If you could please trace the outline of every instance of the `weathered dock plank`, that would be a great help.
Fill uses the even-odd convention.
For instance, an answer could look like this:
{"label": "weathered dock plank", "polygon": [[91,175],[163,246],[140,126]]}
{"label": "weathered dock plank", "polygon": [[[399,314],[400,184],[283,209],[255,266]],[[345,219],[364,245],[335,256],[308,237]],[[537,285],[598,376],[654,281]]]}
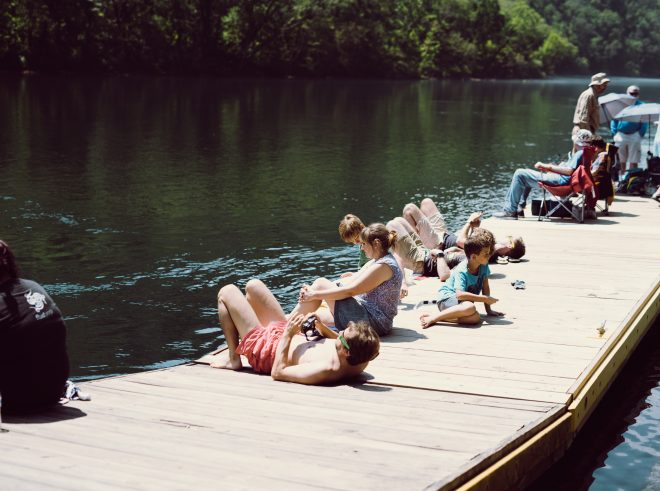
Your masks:
{"label": "weathered dock plank", "polygon": [[[164,488],[184,489],[186,483],[237,485],[239,475],[244,488],[253,489],[268,481],[268,487],[289,488],[291,482],[307,487],[345,489],[347,481],[356,489],[373,489],[385,482],[394,489],[421,488],[436,477],[438,469],[453,470],[478,453],[479,449],[495,446],[503,437],[549,413],[554,406],[438,392],[373,386],[308,387],[274,383],[268,378],[246,373],[214,372],[202,364],[87,383],[87,389],[93,391],[96,400],[88,405],[76,404],[87,416],[55,422],[59,415],[54,412],[49,423],[33,424],[9,423],[13,459],[0,463],[0,478],[8,473],[7,468],[29,456],[26,462],[38,462],[45,472],[86,475],[84,482],[70,481],[69,489],[103,489],[112,475],[117,474],[116,488],[152,489],[154,481]],[[402,474],[400,465],[411,470]]]}
{"label": "weathered dock plank", "polygon": [[[529,251],[523,263],[493,265],[492,294],[500,300],[495,309],[506,312],[505,318],[487,318],[477,329],[443,325],[420,329],[419,314],[436,306],[416,306],[420,300],[433,299],[441,283],[436,279],[416,279],[396,318],[394,334],[383,340],[380,357],[372,363],[361,383],[328,387],[310,387],[276,382],[247,370],[236,373],[194,364],[84,383],[95,399],[90,403],[74,402],[36,417],[6,419],[0,467],[2,489],[189,489],[208,485],[225,489],[434,489],[519,487],[561,455],[659,311],[660,235],[657,204],[647,199],[627,197],[616,202],[609,216],[590,223],[487,220],[484,225],[498,235],[523,235]],[[527,290],[516,290],[509,284],[516,278],[526,281]]]}

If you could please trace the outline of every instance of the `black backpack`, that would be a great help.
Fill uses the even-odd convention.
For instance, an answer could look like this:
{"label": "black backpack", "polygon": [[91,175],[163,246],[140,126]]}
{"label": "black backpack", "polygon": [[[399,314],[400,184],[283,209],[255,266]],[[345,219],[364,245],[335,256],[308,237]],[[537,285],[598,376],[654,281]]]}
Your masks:
{"label": "black backpack", "polygon": [[641,195],[645,193],[648,176],[646,169],[634,168],[628,170],[621,176],[617,187],[616,192],[620,194],[634,194]]}
{"label": "black backpack", "polygon": [[660,156],[655,156],[650,152],[648,152],[647,161],[647,165],[650,179],[653,185],[657,186],[660,185]]}

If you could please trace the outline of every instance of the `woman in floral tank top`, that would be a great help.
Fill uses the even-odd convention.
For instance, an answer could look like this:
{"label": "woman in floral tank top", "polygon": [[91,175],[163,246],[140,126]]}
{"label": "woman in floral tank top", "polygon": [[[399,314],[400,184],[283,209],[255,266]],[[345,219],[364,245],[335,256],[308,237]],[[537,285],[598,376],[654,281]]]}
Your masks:
{"label": "woman in floral tank top", "polygon": [[324,299],[328,305],[330,312],[321,308],[316,314],[322,322],[333,325],[340,331],[346,328],[348,322],[367,321],[381,337],[390,333],[397,310],[403,278],[403,273],[389,249],[396,242],[396,232],[387,230],[383,223],[375,223],[364,228],[359,236],[362,249],[371,260],[357,273],[336,283],[324,278],[319,278],[311,285],[303,285],[299,298],[299,302],[292,314],[313,312],[319,308]]}

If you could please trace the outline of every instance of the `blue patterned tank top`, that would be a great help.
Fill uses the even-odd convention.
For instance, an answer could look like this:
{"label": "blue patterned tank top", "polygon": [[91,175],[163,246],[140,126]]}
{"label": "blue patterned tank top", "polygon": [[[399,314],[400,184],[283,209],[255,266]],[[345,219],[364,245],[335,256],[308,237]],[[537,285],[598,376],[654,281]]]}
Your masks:
{"label": "blue patterned tank top", "polygon": [[391,268],[393,276],[369,292],[355,296],[356,300],[365,308],[371,319],[372,325],[379,335],[386,335],[392,330],[393,320],[398,311],[398,305],[400,297],[400,291],[403,279],[403,273],[391,252],[381,258],[374,262],[374,265],[379,264],[385,264]]}

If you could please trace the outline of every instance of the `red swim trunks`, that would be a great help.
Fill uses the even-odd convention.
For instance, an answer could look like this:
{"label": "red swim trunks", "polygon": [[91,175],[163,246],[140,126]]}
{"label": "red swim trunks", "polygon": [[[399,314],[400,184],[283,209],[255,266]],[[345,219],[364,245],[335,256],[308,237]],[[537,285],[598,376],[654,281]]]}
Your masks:
{"label": "red swim trunks", "polygon": [[236,351],[237,354],[246,356],[253,370],[259,373],[270,375],[276,354],[277,347],[287,325],[287,321],[275,321],[269,323],[266,327],[258,326],[253,329],[240,341]]}

